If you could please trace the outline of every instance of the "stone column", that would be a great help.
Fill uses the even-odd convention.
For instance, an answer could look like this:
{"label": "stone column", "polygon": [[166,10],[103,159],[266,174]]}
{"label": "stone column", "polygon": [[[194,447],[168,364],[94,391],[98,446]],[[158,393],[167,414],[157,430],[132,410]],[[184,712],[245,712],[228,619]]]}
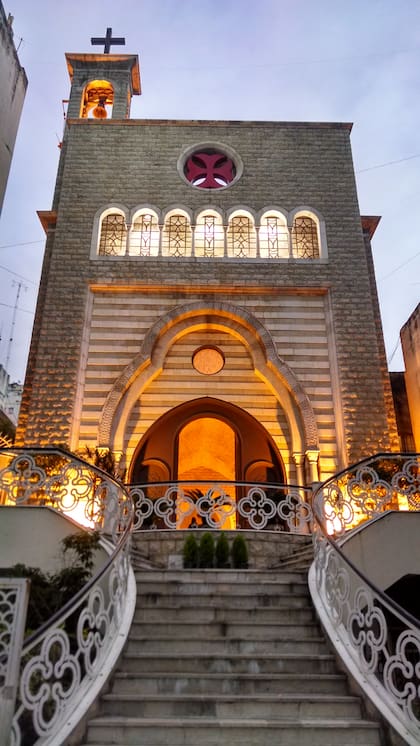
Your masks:
{"label": "stone column", "polygon": [[319,480],[318,468],[319,454],[319,449],[308,449],[306,452],[306,456],[309,466],[310,477],[309,479],[310,483],[318,482]]}
{"label": "stone column", "polygon": [[293,454],[293,459],[295,463],[296,469],[297,478],[297,482],[299,485],[304,486],[306,482],[305,477],[304,468],[305,454],[297,452]]}

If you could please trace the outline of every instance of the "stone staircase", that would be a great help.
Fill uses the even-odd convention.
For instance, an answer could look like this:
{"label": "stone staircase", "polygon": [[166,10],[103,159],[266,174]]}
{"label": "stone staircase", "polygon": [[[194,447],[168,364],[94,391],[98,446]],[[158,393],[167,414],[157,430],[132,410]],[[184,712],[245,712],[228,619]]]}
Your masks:
{"label": "stone staircase", "polygon": [[349,693],[344,675],[340,674],[313,615],[305,573],[294,571],[183,570],[179,571],[140,570],[136,572],[138,587],[137,608],[128,643],[109,692],[101,698],[98,715],[89,721],[84,744],[102,746],[109,744],[144,746],[200,746],[228,744],[246,746],[281,744],[285,746],[369,746],[383,744],[379,725],[365,718],[361,701]]}

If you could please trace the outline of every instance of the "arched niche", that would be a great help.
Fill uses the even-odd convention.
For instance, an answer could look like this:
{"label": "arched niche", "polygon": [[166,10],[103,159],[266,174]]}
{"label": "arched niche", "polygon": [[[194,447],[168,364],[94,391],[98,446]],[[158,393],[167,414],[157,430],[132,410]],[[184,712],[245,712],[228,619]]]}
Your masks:
{"label": "arched niche", "polygon": [[168,350],[175,340],[195,329],[211,327],[228,331],[245,345],[252,359],[255,373],[267,386],[269,390],[279,401],[287,419],[292,439],[290,451],[299,453],[318,446],[318,432],[314,413],[308,397],[290,367],[278,357],[273,341],[264,326],[245,310],[229,303],[213,301],[207,304],[197,302],[174,308],[162,317],[151,329],[145,338],[141,350],[118,378],[106,399],[98,429],[98,443],[119,452],[124,452],[124,434],[130,411],[145,389],[160,374]]}

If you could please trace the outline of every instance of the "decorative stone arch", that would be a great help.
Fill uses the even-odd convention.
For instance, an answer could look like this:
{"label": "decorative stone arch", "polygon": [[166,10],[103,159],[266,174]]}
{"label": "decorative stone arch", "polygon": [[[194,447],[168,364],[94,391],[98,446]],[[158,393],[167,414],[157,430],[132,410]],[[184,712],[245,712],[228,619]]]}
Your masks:
{"label": "decorative stone arch", "polygon": [[282,208],[277,205],[269,205],[265,206],[257,212],[255,216],[256,218],[256,223],[259,227],[262,217],[272,212],[277,213],[284,217],[287,226],[289,219],[289,215],[288,211]]}
{"label": "decorative stone arch", "polygon": [[208,212],[214,212],[218,214],[224,224],[225,216],[225,211],[218,206],[213,204],[208,204],[204,207],[201,207],[195,210],[193,214],[193,223],[196,223],[198,217]]}
{"label": "decorative stone arch", "polygon": [[251,216],[254,222],[255,226],[257,222],[257,212],[252,208],[247,205],[239,204],[232,207],[226,211],[226,217],[228,223],[230,221],[231,217],[237,213],[245,213],[250,216]]}
{"label": "decorative stone arch", "polygon": [[289,366],[278,356],[271,336],[265,327],[245,309],[227,302],[215,301],[195,302],[176,307],[160,318],[147,333],[140,351],[120,375],[108,395],[103,408],[98,430],[98,447],[109,447],[114,451],[124,451],[124,434],[129,412],[146,387],[160,374],[167,351],[180,337],[211,324],[213,328],[231,333],[245,345],[252,358],[256,375],[267,385],[271,392],[281,404],[287,418],[292,440],[292,452],[303,453],[309,449],[318,450],[318,431],[312,406],[304,389]]}
{"label": "decorative stone arch", "polygon": [[193,213],[192,209],[185,205],[177,203],[173,203],[162,210],[162,223],[165,223],[167,216],[171,213],[178,211],[184,214],[189,217],[191,225],[193,221]]}
{"label": "decorative stone arch", "polygon": [[320,223],[324,221],[323,215],[315,208],[311,206],[307,205],[301,205],[296,207],[288,213],[289,220],[289,224],[292,224],[293,220],[296,215],[301,214],[311,217],[315,217]]}
{"label": "decorative stone arch", "polygon": [[134,206],[129,212],[129,219],[130,225],[138,214],[146,210],[154,213],[158,218],[160,224],[162,220],[162,213],[161,209],[156,206],[149,203],[144,203]]}

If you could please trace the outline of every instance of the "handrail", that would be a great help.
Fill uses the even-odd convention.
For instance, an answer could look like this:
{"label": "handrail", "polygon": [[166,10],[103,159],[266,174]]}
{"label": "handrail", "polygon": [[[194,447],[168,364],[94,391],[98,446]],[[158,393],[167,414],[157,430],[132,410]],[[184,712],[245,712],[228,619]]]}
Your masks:
{"label": "handrail", "polygon": [[127,636],[135,606],[135,581],[130,562],[130,547],[133,512],[132,502],[124,486],[108,474],[61,448],[0,449],[0,493],[8,505],[48,505],[70,516],[77,510],[78,518],[91,523],[105,536],[110,536],[115,548],[105,563],[79,592],[60,610],[26,640],[22,651],[20,683],[11,736],[12,745],[60,744],[71,732],[98,694],[106,676],[113,668]]}
{"label": "handrail", "polygon": [[217,529],[245,529],[262,530],[266,529],[281,530],[297,533],[310,533],[312,526],[312,488],[278,483],[234,481],[194,480],[181,480],[140,484],[128,484],[127,488],[134,502],[134,530],[138,531],[146,528],[185,529],[194,525]]}
{"label": "handrail", "polygon": [[375,518],[400,502],[407,509],[418,509],[420,505],[420,454],[391,454],[381,453],[358,463],[323,483],[314,494],[314,534],[315,558],[310,573],[310,588],[314,603],[323,624],[348,669],[373,703],[391,725],[408,744],[417,745],[420,739],[420,622],[379,588],[345,555],[340,546],[346,531]]}

